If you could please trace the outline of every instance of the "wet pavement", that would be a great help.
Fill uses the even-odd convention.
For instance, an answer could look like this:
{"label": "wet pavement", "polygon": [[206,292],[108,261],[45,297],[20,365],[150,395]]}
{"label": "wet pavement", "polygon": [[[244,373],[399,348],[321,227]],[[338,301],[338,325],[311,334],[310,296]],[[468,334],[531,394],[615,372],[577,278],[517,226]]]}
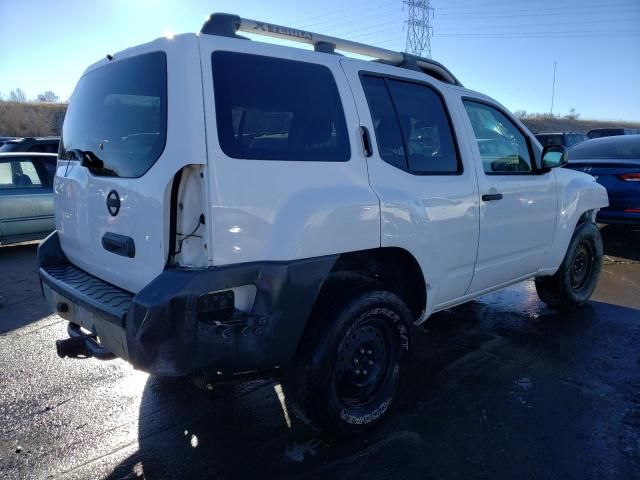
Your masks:
{"label": "wet pavement", "polygon": [[606,264],[593,301],[581,309],[560,314],[545,307],[538,299],[531,281],[433,316],[416,335],[416,351],[392,418],[369,437],[346,441],[329,440],[298,421],[287,406],[286,395],[274,382],[264,381],[222,387],[211,393],[197,391],[183,380],[154,378],[136,371],[122,361],[62,360],[55,355],[54,341],[65,336],[65,324],[45,307],[37,281],[34,245],[0,248],[0,478],[259,478],[548,479],[640,479],[640,229],[604,227]]}

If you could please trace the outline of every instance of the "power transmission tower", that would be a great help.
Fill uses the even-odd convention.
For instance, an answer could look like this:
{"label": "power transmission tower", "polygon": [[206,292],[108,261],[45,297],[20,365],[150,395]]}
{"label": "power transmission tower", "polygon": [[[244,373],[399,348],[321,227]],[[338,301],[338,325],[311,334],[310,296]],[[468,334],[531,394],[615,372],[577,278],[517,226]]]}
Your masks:
{"label": "power transmission tower", "polygon": [[433,16],[433,9],[430,5],[430,0],[403,0],[403,3],[407,5],[408,9],[408,17],[405,23],[407,23],[406,52],[412,54],[419,56],[425,56],[431,59],[431,37],[433,30],[431,23]]}

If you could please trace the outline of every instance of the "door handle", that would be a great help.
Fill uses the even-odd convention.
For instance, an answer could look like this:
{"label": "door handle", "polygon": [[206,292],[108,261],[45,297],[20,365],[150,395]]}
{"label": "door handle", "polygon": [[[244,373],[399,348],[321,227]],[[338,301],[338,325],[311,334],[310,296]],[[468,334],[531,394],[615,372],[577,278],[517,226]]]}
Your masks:
{"label": "door handle", "polygon": [[360,126],[360,131],[363,149],[364,153],[367,158],[372,156],[373,152],[369,130],[364,126]]}
{"label": "door handle", "polygon": [[496,194],[483,194],[481,198],[482,198],[482,200],[487,202],[490,201],[494,201],[499,200],[503,198],[503,194],[499,193],[494,193]]}

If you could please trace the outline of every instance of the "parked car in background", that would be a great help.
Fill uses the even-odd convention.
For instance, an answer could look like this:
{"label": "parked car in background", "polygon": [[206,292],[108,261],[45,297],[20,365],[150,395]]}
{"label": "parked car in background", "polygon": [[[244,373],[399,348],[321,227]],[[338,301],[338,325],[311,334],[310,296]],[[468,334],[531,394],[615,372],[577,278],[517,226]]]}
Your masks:
{"label": "parked car in background", "polygon": [[9,141],[17,139],[15,138],[17,137],[4,136],[0,136],[0,147]]}
{"label": "parked car in background", "polygon": [[58,136],[50,136],[46,137],[34,137],[18,138],[7,140],[0,148],[0,153],[9,152],[28,152],[51,153],[57,153],[60,139]]}
{"label": "parked car in background", "polygon": [[564,146],[568,148],[580,143],[588,139],[585,134],[569,132],[559,132],[557,133],[542,133],[535,135],[536,137],[543,147],[550,145],[557,145]]}
{"label": "parked car in background", "polygon": [[56,167],[57,155],[37,153],[0,153],[0,244],[13,243],[44,238],[49,233],[54,230],[52,183]]}
{"label": "parked car in background", "polygon": [[640,134],[640,129],[624,128],[596,128],[588,131],[586,135],[589,139],[605,137],[614,136],[627,135]]}
{"label": "parked car in background", "polygon": [[604,223],[621,223],[640,224],[640,135],[627,135],[595,139],[583,143],[571,149],[567,167],[590,174],[602,185],[607,189],[609,198],[609,207],[601,209],[596,217],[598,221]]}

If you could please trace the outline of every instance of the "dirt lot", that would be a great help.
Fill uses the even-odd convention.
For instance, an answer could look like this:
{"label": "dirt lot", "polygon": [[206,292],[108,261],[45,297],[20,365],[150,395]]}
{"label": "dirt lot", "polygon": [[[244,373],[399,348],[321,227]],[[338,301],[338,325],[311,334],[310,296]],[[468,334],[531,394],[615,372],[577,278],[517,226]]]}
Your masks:
{"label": "dirt lot", "polygon": [[325,438],[299,422],[287,409],[286,397],[276,383],[264,381],[223,388],[211,394],[197,391],[181,380],[159,379],[135,371],[122,361],[62,360],[55,355],[54,341],[65,336],[65,322],[50,313],[42,299],[36,272],[35,245],[0,248],[0,478],[312,478],[531,479],[640,478],[640,229],[604,227],[607,261],[594,300],[580,310],[559,314],[541,304],[530,281],[432,317],[417,336],[417,350],[392,419],[368,438],[338,442]]}

